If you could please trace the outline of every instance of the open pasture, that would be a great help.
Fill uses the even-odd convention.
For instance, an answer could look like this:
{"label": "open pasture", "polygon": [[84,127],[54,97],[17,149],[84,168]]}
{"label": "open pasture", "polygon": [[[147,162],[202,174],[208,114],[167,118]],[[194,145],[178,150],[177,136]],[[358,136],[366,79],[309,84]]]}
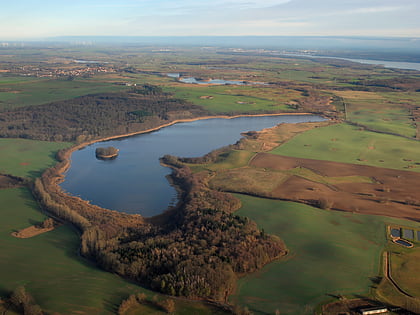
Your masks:
{"label": "open pasture", "polygon": [[380,272],[381,253],[386,243],[386,223],[415,224],[408,221],[377,216],[363,215],[323,210],[300,204],[258,198],[240,195],[235,195],[242,200],[242,208],[236,214],[249,217],[268,233],[276,235],[283,239],[290,252],[289,257],[283,260],[269,264],[259,273],[247,276],[240,280],[237,294],[232,297],[232,301],[238,301],[257,314],[273,314],[277,308],[281,314],[312,314],[317,304],[330,299],[330,295],[347,294],[369,294],[369,288],[372,284],[370,278],[378,276]]}
{"label": "open pasture", "polygon": [[[173,92],[176,97],[185,99],[195,104],[202,106],[210,111],[214,113],[251,113],[276,112],[289,109],[285,103],[290,100],[299,96],[294,92],[289,93],[290,99],[284,95],[273,95],[274,92],[268,88],[253,87],[235,86],[231,85],[227,86],[204,86],[180,84],[175,87],[165,88],[166,91]],[[266,96],[263,92],[266,88],[268,92]]]}
{"label": "open pasture", "polygon": [[[418,103],[418,99],[412,93],[408,95],[399,93],[372,92],[354,91],[337,91],[333,93],[343,97],[346,107],[346,119],[366,126],[375,130],[385,132],[394,133],[409,137],[416,137],[416,126],[414,123],[411,108]],[[399,99],[394,95],[398,94]]]}
{"label": "open pasture", "polygon": [[413,140],[406,139],[396,136],[377,133],[366,131],[354,126],[343,124],[338,124],[325,127],[317,128],[310,130],[296,136],[286,143],[272,150],[270,153],[288,156],[340,162],[374,166],[403,170],[408,170],[416,172],[420,172],[420,142]]}
{"label": "open pasture", "polygon": [[21,139],[0,139],[0,173],[9,174],[22,177],[34,178],[40,176],[45,169],[52,166],[57,162],[55,159],[55,155],[57,151],[63,148],[69,147],[72,144],[63,142],[54,142],[40,141]]}

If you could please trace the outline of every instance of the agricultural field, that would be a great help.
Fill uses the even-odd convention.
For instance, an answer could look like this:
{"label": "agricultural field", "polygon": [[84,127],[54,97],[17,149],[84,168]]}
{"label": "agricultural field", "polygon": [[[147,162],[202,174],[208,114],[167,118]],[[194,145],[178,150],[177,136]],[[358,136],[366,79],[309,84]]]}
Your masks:
{"label": "agricultural field", "polygon": [[238,301],[257,314],[273,313],[278,309],[281,314],[312,314],[317,305],[339,295],[370,295],[370,287],[373,283],[372,279],[380,274],[381,253],[387,243],[386,230],[387,224],[404,224],[410,226],[419,226],[413,222],[383,217],[322,210],[301,204],[236,195],[242,201],[242,208],[235,213],[256,221],[259,227],[267,233],[277,235],[285,241],[290,252],[286,259],[268,265],[260,272],[243,278],[239,281],[237,294],[232,297],[232,301]]}
{"label": "agricultural field", "polygon": [[346,118],[351,121],[368,127],[375,130],[403,135],[409,137],[416,137],[416,127],[411,109],[420,101],[419,96],[414,93],[404,93],[403,97],[401,93],[383,92],[344,91],[336,91],[335,94],[343,98],[346,104]]}
{"label": "agricultural field", "polygon": [[400,245],[397,249],[396,245],[392,247],[394,251],[391,255],[391,263],[392,275],[395,281],[408,293],[413,296],[420,296],[420,281],[419,277],[414,276],[418,271],[418,262],[420,258],[420,251],[417,243],[416,248],[403,250]]}
{"label": "agricultural field", "polygon": [[286,143],[272,150],[270,153],[288,156],[332,161],[362,165],[366,165],[403,170],[408,170],[416,172],[420,172],[420,142],[403,138],[396,136],[366,131],[360,128],[346,124],[338,124],[320,128],[316,128],[296,136]]}
{"label": "agricultural field", "polygon": [[271,88],[232,86],[202,86],[189,84],[184,87],[185,84],[177,84],[176,86],[164,88],[166,90],[173,93],[176,97],[184,99],[201,106],[213,113],[253,113],[287,111],[293,111],[286,104],[287,102],[300,97],[300,92],[288,90],[283,93]]}
{"label": "agricultural field", "polygon": [[71,143],[59,142],[38,141],[22,139],[0,139],[0,173],[29,178],[34,178],[39,177],[46,168],[53,166],[56,162],[55,155],[58,150],[71,146]]}
{"label": "agricultural field", "polygon": [[[179,315],[226,315],[231,313],[226,312],[216,308],[210,306],[198,301],[191,301],[179,299],[173,299],[175,302],[175,311],[170,314]],[[138,305],[128,309],[123,315],[163,315],[168,313],[158,306],[149,303]]]}

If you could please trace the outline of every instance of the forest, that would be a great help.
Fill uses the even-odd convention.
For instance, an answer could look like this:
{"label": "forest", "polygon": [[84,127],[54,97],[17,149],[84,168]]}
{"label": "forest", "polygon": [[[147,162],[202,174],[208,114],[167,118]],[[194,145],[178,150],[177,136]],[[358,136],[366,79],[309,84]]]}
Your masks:
{"label": "forest", "polygon": [[148,85],[133,88],[130,92],[118,93],[106,93],[82,96],[77,98],[40,105],[23,107],[6,111],[0,113],[0,137],[9,137],[53,141],[71,141],[79,143],[103,137],[136,132],[148,129],[172,120],[183,118],[190,118],[205,114],[204,110],[183,100],[174,98],[170,94],[162,92],[160,88]]}
{"label": "forest", "polygon": [[271,261],[287,254],[285,246],[279,238],[271,236],[260,230],[252,220],[231,214],[241,206],[239,200],[229,194],[208,189],[204,178],[192,173],[188,167],[177,161],[177,157],[165,156],[163,162],[174,167],[173,182],[183,190],[182,204],[159,217],[146,220],[138,216],[132,216],[113,211],[107,211],[81,201],[74,197],[55,191],[56,187],[52,182],[57,179],[62,165],[57,166],[44,173],[41,179],[37,179],[33,187],[33,194],[45,210],[72,223],[82,231],[81,244],[81,254],[92,259],[103,268],[140,283],[145,286],[167,294],[192,298],[203,298],[220,301],[226,301],[229,295],[233,293],[239,276],[259,269]]}

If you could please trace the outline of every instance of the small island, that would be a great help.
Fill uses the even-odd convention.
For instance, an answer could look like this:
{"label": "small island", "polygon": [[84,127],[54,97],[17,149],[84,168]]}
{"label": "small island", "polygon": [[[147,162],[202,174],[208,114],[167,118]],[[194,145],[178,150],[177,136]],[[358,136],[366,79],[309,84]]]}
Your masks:
{"label": "small island", "polygon": [[115,148],[110,146],[111,147],[102,147],[96,148],[95,153],[96,157],[99,159],[113,159],[117,157],[118,155],[119,150]]}

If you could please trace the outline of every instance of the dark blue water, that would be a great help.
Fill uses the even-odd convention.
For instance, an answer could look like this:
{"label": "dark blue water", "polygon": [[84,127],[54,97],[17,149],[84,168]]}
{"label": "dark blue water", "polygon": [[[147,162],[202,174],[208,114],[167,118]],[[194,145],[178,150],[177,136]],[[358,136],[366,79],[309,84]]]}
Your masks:
{"label": "dark blue water", "polygon": [[402,239],[399,239],[395,241],[397,243],[403,246],[407,247],[411,247],[412,245],[412,244]]}
{"label": "dark blue water", "polygon": [[[165,177],[172,171],[160,165],[159,158],[166,154],[184,157],[194,157],[201,156],[213,150],[236,142],[241,138],[240,133],[245,131],[258,130],[274,126],[279,123],[293,123],[326,120],[320,116],[306,115],[288,115],[283,116],[245,117],[230,119],[209,119],[185,123],[180,123],[149,133],[126,138],[93,144],[73,153],[71,158],[72,162],[71,167],[66,174],[65,180],[61,185],[63,189],[92,203],[106,208],[129,213],[136,213],[146,216],[152,216],[163,212],[170,205],[177,202],[177,195],[175,189],[170,185]],[[113,146],[120,150],[119,155],[115,160],[99,160],[95,158],[95,148],[104,146]]]}

